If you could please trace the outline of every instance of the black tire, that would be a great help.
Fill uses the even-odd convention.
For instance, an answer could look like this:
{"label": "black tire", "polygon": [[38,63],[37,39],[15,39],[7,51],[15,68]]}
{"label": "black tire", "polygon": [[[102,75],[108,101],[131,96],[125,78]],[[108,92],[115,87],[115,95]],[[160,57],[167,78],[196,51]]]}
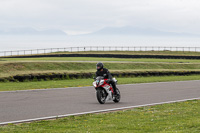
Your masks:
{"label": "black tire", "polygon": [[97,99],[100,104],[104,104],[106,101],[107,95],[105,90],[103,89],[97,89],[96,95],[97,97]]}
{"label": "black tire", "polygon": [[114,99],[113,101],[116,103],[118,103],[120,101],[121,97],[121,96],[120,92],[118,88],[116,88],[117,95]]}

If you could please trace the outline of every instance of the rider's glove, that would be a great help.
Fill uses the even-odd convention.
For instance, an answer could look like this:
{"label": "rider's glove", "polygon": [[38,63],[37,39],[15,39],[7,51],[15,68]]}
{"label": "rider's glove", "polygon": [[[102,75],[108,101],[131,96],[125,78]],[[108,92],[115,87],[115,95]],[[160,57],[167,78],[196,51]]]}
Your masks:
{"label": "rider's glove", "polygon": [[106,83],[109,83],[110,81],[110,79],[108,79],[107,78]]}

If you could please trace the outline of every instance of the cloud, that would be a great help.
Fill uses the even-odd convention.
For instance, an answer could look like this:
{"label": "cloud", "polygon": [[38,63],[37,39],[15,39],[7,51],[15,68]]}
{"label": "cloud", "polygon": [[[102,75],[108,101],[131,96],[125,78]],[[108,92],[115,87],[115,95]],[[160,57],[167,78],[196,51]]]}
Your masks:
{"label": "cloud", "polygon": [[188,1],[190,0],[0,0],[0,28],[21,27],[30,27],[38,29],[61,29],[65,31],[80,32],[86,32],[95,31],[102,28],[107,27],[114,27],[129,26],[138,27],[153,28],[163,30],[179,32],[185,32],[196,33],[200,32],[200,17],[198,14],[200,11],[199,4],[200,6],[200,1],[196,0]]}

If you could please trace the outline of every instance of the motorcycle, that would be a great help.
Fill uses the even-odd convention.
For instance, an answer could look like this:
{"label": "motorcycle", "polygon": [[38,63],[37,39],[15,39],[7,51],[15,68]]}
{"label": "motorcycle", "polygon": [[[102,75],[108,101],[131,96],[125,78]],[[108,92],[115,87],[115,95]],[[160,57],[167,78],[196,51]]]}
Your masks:
{"label": "motorcycle", "polygon": [[[97,78],[96,76],[94,83],[93,81],[93,85],[96,90],[96,95],[97,99],[100,104],[104,104],[106,101],[110,101],[111,100],[115,102],[116,103],[118,103],[119,102],[121,97],[120,92],[118,88],[116,88],[116,92],[117,92],[116,96],[114,96],[114,93],[112,85],[106,82],[109,79],[104,79],[104,77],[102,76],[98,76]],[[114,77],[113,80],[113,81],[117,83],[117,81]]]}

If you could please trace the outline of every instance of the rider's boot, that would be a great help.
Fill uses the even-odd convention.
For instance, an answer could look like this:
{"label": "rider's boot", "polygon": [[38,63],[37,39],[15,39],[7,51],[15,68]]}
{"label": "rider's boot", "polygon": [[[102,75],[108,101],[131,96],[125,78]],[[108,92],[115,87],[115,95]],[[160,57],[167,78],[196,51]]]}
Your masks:
{"label": "rider's boot", "polygon": [[116,88],[116,84],[115,83],[112,85],[113,87],[114,96],[118,95],[117,94]]}

